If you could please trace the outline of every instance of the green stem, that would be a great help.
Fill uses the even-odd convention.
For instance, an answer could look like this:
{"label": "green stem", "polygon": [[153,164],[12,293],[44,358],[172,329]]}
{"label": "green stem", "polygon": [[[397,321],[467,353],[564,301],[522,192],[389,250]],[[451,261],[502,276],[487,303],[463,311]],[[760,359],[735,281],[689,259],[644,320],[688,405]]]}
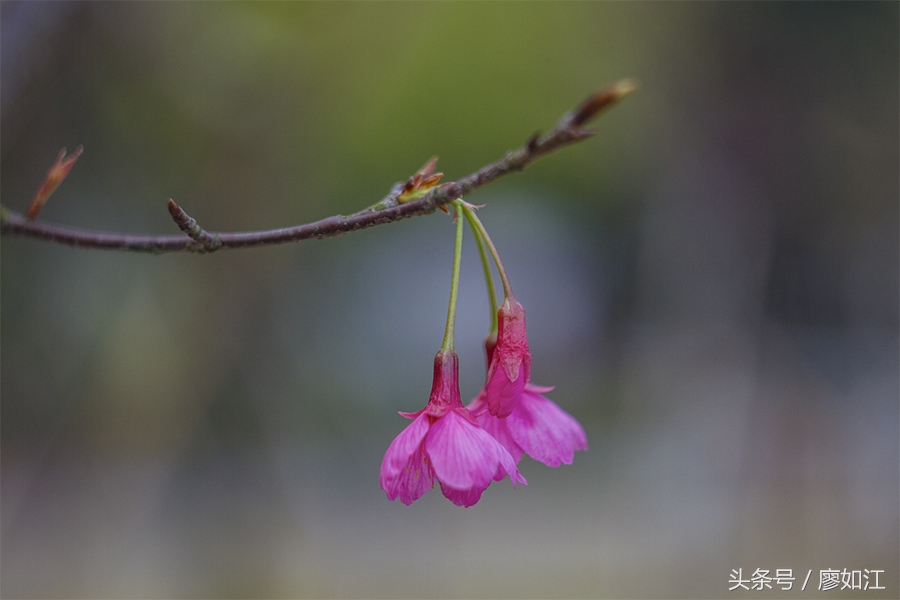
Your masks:
{"label": "green stem", "polygon": [[474,213],[470,210],[464,210],[464,213],[472,229],[478,248],[485,276],[486,284],[490,305],[490,316],[491,320],[490,333],[496,333],[498,329],[498,318],[497,316],[498,308],[492,273],[488,256],[482,236],[473,219]]}
{"label": "green stem", "polygon": [[472,207],[466,203],[462,203],[463,208],[467,218],[472,226],[482,238],[489,248],[492,255],[502,282],[504,290],[504,295],[511,298],[513,295],[511,287],[498,253],[484,227],[476,215]]}
{"label": "green stem", "polygon": [[456,231],[450,297],[448,308],[448,313],[444,337],[441,347],[441,351],[454,351],[454,334],[456,310],[459,284],[463,226],[463,220],[460,218],[463,213],[463,205],[461,199],[453,200],[453,204],[456,210]]}

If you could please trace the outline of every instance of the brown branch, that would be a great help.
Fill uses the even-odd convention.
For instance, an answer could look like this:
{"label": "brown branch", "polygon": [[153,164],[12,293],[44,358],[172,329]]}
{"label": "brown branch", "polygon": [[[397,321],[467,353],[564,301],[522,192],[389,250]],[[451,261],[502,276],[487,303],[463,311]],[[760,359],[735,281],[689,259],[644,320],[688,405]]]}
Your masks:
{"label": "brown branch", "polygon": [[215,251],[222,245],[221,240],[218,235],[209,233],[203,229],[197,224],[196,220],[191,217],[179,206],[170,198],[168,204],[168,209],[173,219],[180,229],[201,245],[204,251],[209,252]]}
{"label": "brown branch", "polygon": [[455,199],[466,195],[506,174],[520,171],[533,161],[558,149],[592,136],[596,131],[584,129],[583,125],[635,89],[631,80],[622,80],[590,96],[574,111],[563,116],[554,129],[544,136],[534,135],[519,149],[508,153],[504,158],[457,181],[438,185],[422,197],[404,202],[404,193],[410,185],[397,184],[383,200],[364,210],[349,216],[337,215],[314,222],[293,227],[255,232],[211,233],[204,230],[173,201],[169,200],[169,211],[176,223],[187,235],[143,236],[84,230],[30,220],[18,213],[4,209],[0,212],[0,234],[18,234],[80,247],[125,250],[155,253],[178,251],[211,252],[220,248],[239,248],[277,244],[315,238],[320,239],[420,215],[430,214]]}

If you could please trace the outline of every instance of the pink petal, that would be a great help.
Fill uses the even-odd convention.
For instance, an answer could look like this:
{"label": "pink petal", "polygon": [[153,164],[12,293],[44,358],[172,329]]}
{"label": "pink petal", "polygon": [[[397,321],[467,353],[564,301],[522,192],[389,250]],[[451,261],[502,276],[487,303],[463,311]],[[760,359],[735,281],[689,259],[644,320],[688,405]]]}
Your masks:
{"label": "pink petal", "polygon": [[491,438],[495,445],[498,458],[498,465],[493,478],[496,481],[500,481],[508,474],[515,489],[517,482],[527,486],[527,480],[521,475],[516,466],[516,462],[511,455],[502,445]]}
{"label": "pink petal", "polygon": [[483,488],[474,488],[466,490],[457,490],[441,483],[441,491],[445,497],[458,506],[470,507],[479,501],[484,490]]}
{"label": "pink petal", "polygon": [[484,412],[477,417],[479,425],[509,452],[516,464],[520,463],[523,453],[523,449],[515,442],[510,433],[507,424],[507,419],[503,419],[493,416],[486,412]]}
{"label": "pink petal", "polygon": [[532,458],[552,467],[558,467],[561,463],[572,464],[575,450],[587,450],[588,446],[585,432],[578,421],[549,399],[533,390],[542,389],[529,385],[523,394],[517,407],[505,421],[512,439]]}
{"label": "pink petal", "polygon": [[500,480],[509,475],[514,486],[519,482],[527,484],[516,468],[515,462],[509,452],[480,427],[475,426],[455,411],[450,411],[442,418],[435,422],[429,430],[425,444],[427,452],[432,459],[435,476],[441,484],[444,495],[455,502],[476,502],[492,480]]}
{"label": "pink petal", "polygon": [[502,418],[508,416],[516,405],[525,387],[526,381],[526,372],[525,368],[519,368],[517,377],[514,381],[508,378],[505,370],[499,367],[499,362],[494,362],[489,370],[487,383],[485,389],[489,411],[492,415]]}
{"label": "pink petal", "polygon": [[470,403],[464,406],[469,412],[469,413],[477,418],[478,416],[487,411],[487,403],[485,397],[485,390],[483,389]]}
{"label": "pink petal", "polygon": [[530,392],[541,394],[545,394],[555,389],[555,386],[541,386],[529,383],[526,386],[526,390]]}
{"label": "pink petal", "polygon": [[485,489],[489,485],[496,470],[497,459],[491,443],[493,439],[484,431],[468,422],[455,411],[449,411],[445,416],[437,420],[429,430],[426,441],[426,449],[433,462],[433,466],[437,479],[444,485],[457,490],[467,490],[473,488]]}
{"label": "pink petal", "polygon": [[429,428],[429,415],[422,414],[406,427],[392,442],[386,452],[381,467],[380,480],[381,486],[390,500],[394,500],[399,496],[403,503],[409,505],[433,487],[434,473],[424,449],[424,440]]}
{"label": "pink petal", "polygon": [[424,408],[414,412],[410,412],[398,411],[398,414],[406,418],[411,420],[416,418],[423,413],[426,409]]}

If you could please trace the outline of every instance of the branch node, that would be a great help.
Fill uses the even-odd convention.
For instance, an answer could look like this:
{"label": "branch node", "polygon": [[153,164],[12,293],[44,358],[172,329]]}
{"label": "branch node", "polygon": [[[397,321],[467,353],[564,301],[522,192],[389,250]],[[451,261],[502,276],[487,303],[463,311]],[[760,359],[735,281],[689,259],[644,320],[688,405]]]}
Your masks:
{"label": "branch node", "polygon": [[198,248],[201,252],[213,252],[222,246],[222,242],[218,235],[207,232],[198,225],[195,219],[191,217],[173,200],[169,198],[168,205],[168,209],[170,214],[175,222],[181,230],[194,240],[202,247]]}

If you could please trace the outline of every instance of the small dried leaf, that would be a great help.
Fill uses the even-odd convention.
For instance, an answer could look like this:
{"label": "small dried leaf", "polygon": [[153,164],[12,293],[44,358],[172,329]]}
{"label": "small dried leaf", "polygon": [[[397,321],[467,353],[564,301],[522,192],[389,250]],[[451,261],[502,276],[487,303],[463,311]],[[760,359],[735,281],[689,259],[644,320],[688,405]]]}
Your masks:
{"label": "small dried leaf", "polygon": [[430,175],[426,178],[420,183],[419,187],[425,189],[429,189],[433,187],[442,179],[443,173],[437,173]]}
{"label": "small dried leaf", "polygon": [[426,177],[430,175],[434,172],[438,158],[436,155],[426,162],[424,166],[416,173],[421,176]]}

